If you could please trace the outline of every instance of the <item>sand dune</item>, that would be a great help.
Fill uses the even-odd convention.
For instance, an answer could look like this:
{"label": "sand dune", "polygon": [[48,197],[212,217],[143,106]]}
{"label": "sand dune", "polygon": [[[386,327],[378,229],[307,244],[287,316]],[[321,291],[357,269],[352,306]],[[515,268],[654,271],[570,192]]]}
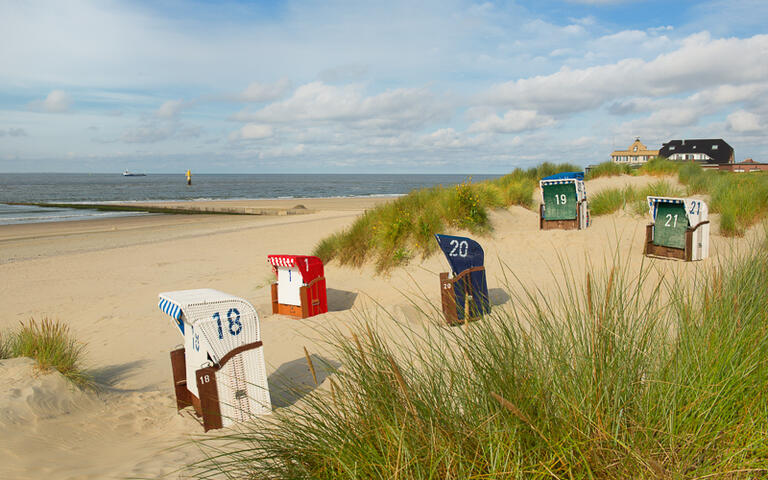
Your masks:
{"label": "sand dune", "polygon": [[[169,319],[157,307],[157,292],[195,288],[213,288],[249,299],[259,312],[274,406],[290,407],[303,393],[279,389],[279,377],[305,383],[307,392],[312,388],[304,360],[304,345],[317,357],[333,362],[332,353],[327,352],[318,332],[332,328],[344,329],[353,322],[353,312],[384,305],[398,319],[417,324],[427,322],[419,312],[439,300],[438,273],[447,270],[447,262],[438,255],[377,277],[372,266],[352,270],[333,262],[326,267],[330,313],[303,321],[271,314],[269,287],[272,277],[266,254],[288,253],[309,254],[320,239],[347,226],[365,208],[380,200],[337,199],[300,202],[318,212],[297,217],[149,216],[84,222],[0,227],[0,329],[9,328],[29,318],[52,317],[68,324],[78,339],[87,343],[87,362],[105,391],[98,394],[73,391],[57,374],[41,375],[24,359],[1,361],[0,372],[11,384],[0,393],[0,415],[4,435],[0,447],[0,478],[104,479],[167,474],[200,457],[198,449],[185,443],[203,430],[190,414],[176,414],[168,352],[182,341]],[[489,287],[494,304],[511,304],[503,270],[547,291],[558,281],[558,255],[567,257],[576,273],[588,262],[599,263],[617,250],[636,270],[644,260],[661,273],[675,271],[689,275],[749,240],[730,240],[717,236],[717,217],[713,218],[712,259],[700,264],[646,259],[641,255],[646,219],[623,213],[594,219],[593,226],[585,231],[538,231],[537,213],[518,207],[492,212],[493,235],[478,239],[485,248]],[[622,183],[647,184],[657,179],[637,177],[588,181],[588,193]]]}

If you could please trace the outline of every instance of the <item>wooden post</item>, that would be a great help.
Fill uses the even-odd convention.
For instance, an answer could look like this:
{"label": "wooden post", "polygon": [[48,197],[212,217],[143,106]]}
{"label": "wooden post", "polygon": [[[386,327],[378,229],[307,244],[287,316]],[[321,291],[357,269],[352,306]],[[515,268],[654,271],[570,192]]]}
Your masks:
{"label": "wooden post", "polygon": [[172,367],[172,374],[174,383],[174,387],[177,405],[177,411],[192,405],[191,394],[187,388],[185,350],[183,347],[172,351],[171,350],[170,355]]}

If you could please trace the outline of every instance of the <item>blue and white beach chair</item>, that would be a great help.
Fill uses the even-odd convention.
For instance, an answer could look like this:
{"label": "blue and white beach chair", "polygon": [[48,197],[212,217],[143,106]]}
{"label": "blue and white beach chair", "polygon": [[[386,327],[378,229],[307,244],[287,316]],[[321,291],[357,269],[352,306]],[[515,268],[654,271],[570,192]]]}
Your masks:
{"label": "blue and white beach chair", "polygon": [[192,405],[202,418],[205,430],[226,427],[254,416],[272,412],[258,318],[253,306],[245,300],[213,289],[198,289],[159,293],[159,308],[172,317],[184,340],[184,347],[171,351],[171,358],[178,409]]}

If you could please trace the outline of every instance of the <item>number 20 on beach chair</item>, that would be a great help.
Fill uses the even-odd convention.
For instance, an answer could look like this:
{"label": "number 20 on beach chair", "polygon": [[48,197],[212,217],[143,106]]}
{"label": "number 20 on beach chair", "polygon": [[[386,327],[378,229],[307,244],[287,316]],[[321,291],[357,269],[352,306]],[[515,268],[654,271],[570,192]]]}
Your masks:
{"label": "number 20 on beach chair", "polygon": [[447,324],[453,325],[476,319],[491,312],[484,265],[484,253],[482,247],[474,240],[464,237],[436,234],[435,236],[440,247],[449,262],[453,274],[451,278],[447,272],[440,273],[441,298],[442,308]]}
{"label": "number 20 on beach chair", "polygon": [[708,217],[708,207],[702,200],[693,199],[647,196],[649,211],[652,221],[646,228],[646,235],[644,255],[671,258],[689,261],[701,260],[708,257],[710,227]]}
{"label": "number 20 on beach chair", "polygon": [[326,285],[322,260],[315,256],[289,255],[268,255],[268,260],[271,264],[278,281],[271,286],[272,307],[273,313],[305,318],[328,312]]}
{"label": "number 20 on beach chair", "polygon": [[540,182],[543,202],[540,206],[540,230],[561,229],[586,229],[590,224],[589,213],[583,172],[564,172],[542,178]]}
{"label": "number 20 on beach chair", "polygon": [[258,318],[253,306],[245,300],[213,289],[198,289],[159,293],[159,308],[173,319],[184,340],[184,346],[171,352],[172,369],[178,410],[191,405],[202,418],[205,431],[229,426],[247,419],[252,416],[271,413],[271,406]]}

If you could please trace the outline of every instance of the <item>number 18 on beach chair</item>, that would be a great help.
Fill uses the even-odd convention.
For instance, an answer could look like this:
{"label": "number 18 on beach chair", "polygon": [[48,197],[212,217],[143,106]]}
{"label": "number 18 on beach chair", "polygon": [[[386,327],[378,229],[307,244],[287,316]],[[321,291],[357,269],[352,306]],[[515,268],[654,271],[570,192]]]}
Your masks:
{"label": "number 18 on beach chair", "polygon": [[464,237],[436,234],[435,236],[450,265],[452,272],[452,277],[446,272],[440,273],[441,297],[442,308],[446,321],[450,325],[460,324],[468,321],[477,319],[486,314],[490,313],[490,303],[484,266],[484,253],[482,247],[474,240]]}
{"label": "number 18 on beach chair", "polygon": [[273,313],[305,318],[328,312],[326,283],[322,261],[318,257],[297,255],[268,255],[268,260],[271,264],[278,281],[271,286],[272,309]]}
{"label": "number 18 on beach chair", "polygon": [[178,410],[191,405],[202,418],[205,431],[229,426],[247,419],[252,416],[271,413],[271,406],[258,318],[255,309],[245,300],[213,289],[198,289],[159,293],[159,308],[173,319],[184,340],[184,346],[171,352],[172,369]]}
{"label": "number 18 on beach chair", "polygon": [[703,201],[694,199],[648,196],[649,213],[653,221],[646,228],[646,236],[644,252],[645,256],[652,256],[679,259],[687,261],[701,260],[708,257],[709,249],[709,237],[710,227],[708,217],[708,207]]}
{"label": "number 18 on beach chair", "polygon": [[586,229],[589,225],[589,213],[583,172],[564,172],[542,178],[540,182],[543,202],[540,206],[540,230],[561,229]]}

